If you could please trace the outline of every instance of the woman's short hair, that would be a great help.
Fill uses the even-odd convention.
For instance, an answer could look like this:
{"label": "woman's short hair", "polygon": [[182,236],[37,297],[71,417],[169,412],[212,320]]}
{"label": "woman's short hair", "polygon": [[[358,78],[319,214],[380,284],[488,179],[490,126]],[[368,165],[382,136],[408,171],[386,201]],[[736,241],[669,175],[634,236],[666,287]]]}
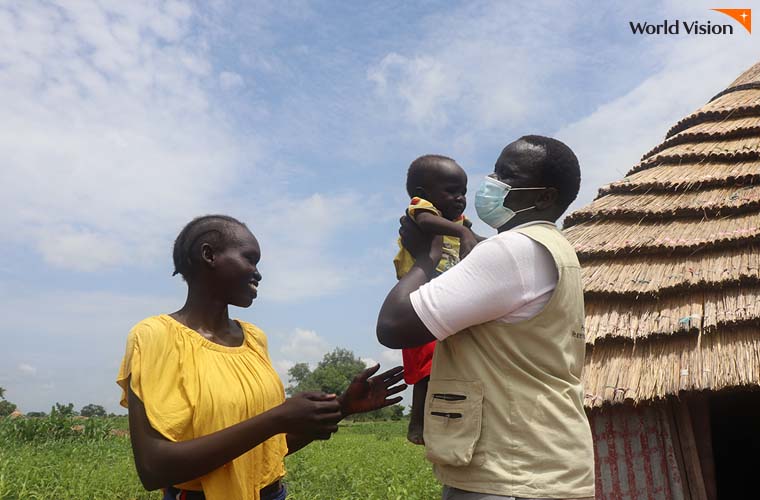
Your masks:
{"label": "woman's short hair", "polygon": [[186,282],[196,273],[200,258],[200,249],[203,243],[210,243],[215,250],[222,251],[234,240],[234,233],[236,228],[241,227],[248,228],[245,224],[234,218],[226,215],[215,214],[198,217],[189,222],[180,232],[175,241],[173,251],[174,275],[180,274]]}

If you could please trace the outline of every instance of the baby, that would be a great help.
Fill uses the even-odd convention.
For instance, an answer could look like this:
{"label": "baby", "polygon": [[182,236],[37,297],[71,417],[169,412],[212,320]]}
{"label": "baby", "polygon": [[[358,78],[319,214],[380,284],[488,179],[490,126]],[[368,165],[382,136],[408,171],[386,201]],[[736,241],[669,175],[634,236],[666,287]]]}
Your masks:
{"label": "baby", "polygon": [[[469,253],[481,238],[471,231],[471,224],[463,215],[466,204],[467,174],[453,159],[438,155],[425,155],[413,161],[408,169],[406,187],[411,200],[407,213],[423,231],[429,234],[443,235],[442,257],[436,269],[442,273],[456,264]],[[402,349],[405,378],[406,383],[414,385],[411,416],[407,436],[408,440],[415,444],[424,444],[423,437],[424,407],[435,342],[431,342],[420,347]],[[414,266],[414,258],[402,245],[399,238],[400,250],[394,259],[394,263],[398,280]]]}

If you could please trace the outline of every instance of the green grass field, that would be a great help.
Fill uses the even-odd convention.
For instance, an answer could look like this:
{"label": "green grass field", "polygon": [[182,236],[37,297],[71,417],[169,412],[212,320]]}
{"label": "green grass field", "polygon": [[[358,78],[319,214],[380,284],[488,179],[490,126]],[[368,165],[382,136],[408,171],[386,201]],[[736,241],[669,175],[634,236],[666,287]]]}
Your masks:
{"label": "green grass field", "polygon": [[[80,421],[61,421],[51,424],[48,419],[0,419],[0,499],[86,500],[91,499],[161,499],[160,493],[143,491],[135,472],[128,436],[113,436],[112,429],[126,429],[126,418],[118,417],[111,419],[92,419],[84,422],[85,428],[73,431],[70,426],[84,423]],[[286,459],[289,500],[381,500],[414,499],[424,500],[440,498],[440,487],[433,477],[430,465],[425,461],[423,449],[405,441],[406,421],[357,423],[344,425],[330,441],[314,443]]]}

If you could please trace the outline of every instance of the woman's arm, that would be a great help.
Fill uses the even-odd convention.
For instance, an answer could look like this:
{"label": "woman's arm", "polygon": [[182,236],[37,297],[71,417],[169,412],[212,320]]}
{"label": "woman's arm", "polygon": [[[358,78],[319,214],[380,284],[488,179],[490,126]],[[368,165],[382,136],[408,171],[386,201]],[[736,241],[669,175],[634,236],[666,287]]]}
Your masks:
{"label": "woman's arm", "polygon": [[275,408],[232,426],[202,437],[182,442],[171,442],[150,425],[143,403],[129,387],[128,396],[130,434],[137,472],[144,487],[150,490],[177,484],[197,478],[214,470],[258,445],[275,435],[295,431],[312,439],[326,439],[337,430],[337,423],[342,417],[340,406],[336,396],[319,393],[305,393],[294,396]]}
{"label": "woman's arm", "polygon": [[288,456],[298,451],[306,446],[316,439],[314,436],[307,435],[295,433],[288,433],[286,436],[287,445],[288,449]]}

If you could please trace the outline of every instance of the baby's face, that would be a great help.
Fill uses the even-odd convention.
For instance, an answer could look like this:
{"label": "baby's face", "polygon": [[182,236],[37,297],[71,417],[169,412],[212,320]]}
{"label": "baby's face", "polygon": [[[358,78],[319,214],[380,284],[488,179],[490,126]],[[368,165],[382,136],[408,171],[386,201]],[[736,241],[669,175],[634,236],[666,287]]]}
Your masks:
{"label": "baby's face", "polygon": [[436,208],[442,212],[443,217],[449,220],[455,220],[464,212],[466,205],[467,177],[463,169],[454,163],[447,162],[442,163],[436,174],[432,178],[428,186],[425,185],[426,199],[432,203]]}

